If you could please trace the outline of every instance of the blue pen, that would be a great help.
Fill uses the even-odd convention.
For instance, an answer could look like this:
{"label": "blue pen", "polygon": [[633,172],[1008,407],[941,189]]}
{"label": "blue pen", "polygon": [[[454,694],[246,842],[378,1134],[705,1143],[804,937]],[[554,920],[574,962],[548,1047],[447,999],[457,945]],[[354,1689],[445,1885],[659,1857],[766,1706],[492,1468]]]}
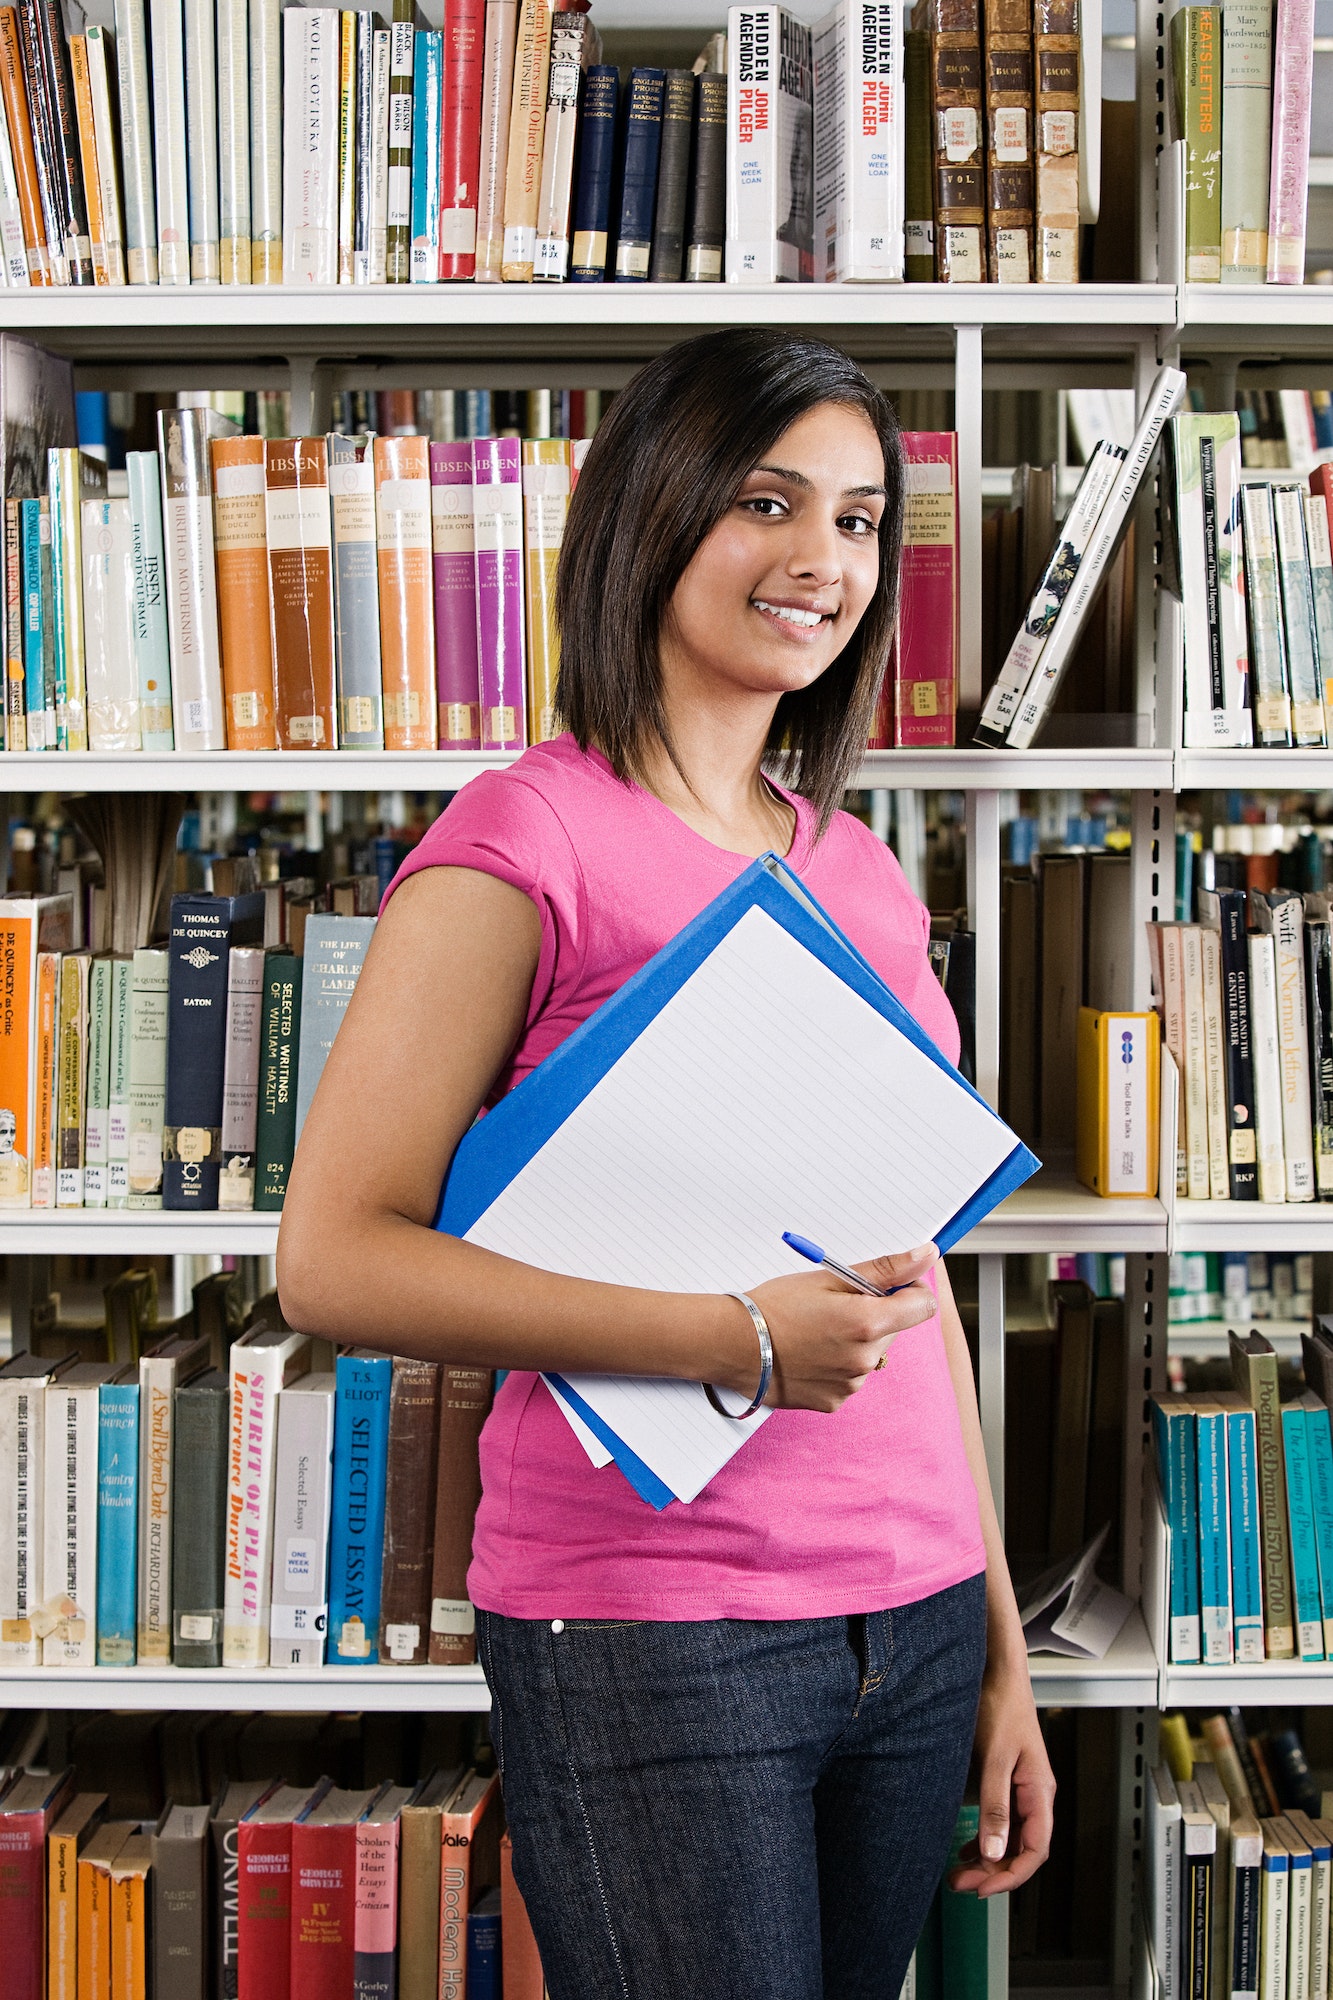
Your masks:
{"label": "blue pen", "polygon": [[882,1297],[889,1296],[890,1292],[875,1286],[855,1271],[835,1258],[809,1239],[793,1232],[784,1232],[782,1240],[796,1252],[814,1264],[824,1266],[857,1290],[865,1294]]}

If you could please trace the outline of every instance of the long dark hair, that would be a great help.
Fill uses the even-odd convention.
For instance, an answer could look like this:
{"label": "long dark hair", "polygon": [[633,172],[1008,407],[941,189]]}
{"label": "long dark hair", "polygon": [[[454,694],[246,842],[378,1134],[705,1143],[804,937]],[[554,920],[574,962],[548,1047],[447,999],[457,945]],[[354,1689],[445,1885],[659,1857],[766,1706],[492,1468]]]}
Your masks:
{"label": "long dark hair", "polygon": [[743,480],[794,422],[820,404],[835,403],[863,411],[882,444],[887,499],[879,527],[880,565],[876,594],[846,645],[822,676],[808,687],[781,696],[766,748],[789,784],[816,805],[821,831],[836,810],[866,742],[887,659],[897,606],[904,484],[902,453],[892,406],[854,361],[829,343],[778,329],[747,328],[721,331],[679,343],[645,366],[616,399],[590,447],[572,499],[558,570],[556,604],[561,649],[556,706],[561,720],[584,749],[595,742],[622,780],[642,777],[645,751],[655,737],[675,758],[661,696],[659,638],[675,587],[700,545],[730,507]]}

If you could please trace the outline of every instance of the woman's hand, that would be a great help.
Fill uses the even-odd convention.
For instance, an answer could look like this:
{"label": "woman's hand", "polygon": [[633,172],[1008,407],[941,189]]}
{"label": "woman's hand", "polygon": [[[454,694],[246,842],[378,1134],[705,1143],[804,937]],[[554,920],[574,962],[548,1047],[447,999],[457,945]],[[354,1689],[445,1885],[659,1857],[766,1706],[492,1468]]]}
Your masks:
{"label": "woman's hand", "polygon": [[[774,1355],[773,1382],[765,1403],[776,1408],[800,1408],[828,1414],[838,1409],[877,1367],[894,1336],[935,1316],[939,1306],[931,1288],[914,1282],[937,1261],[938,1251],[932,1244],[854,1266],[869,1281],[884,1288],[906,1287],[886,1299],[853,1292],[828,1271],[781,1277],[753,1287],[750,1294],[763,1312],[772,1336]],[[744,1359],[729,1351],[734,1373],[719,1384],[752,1396],[758,1374],[753,1332],[740,1351]]]}
{"label": "woman's hand", "polygon": [[[1055,1784],[1032,1695],[1025,1657],[988,1663],[983,1680],[975,1734],[975,1754],[980,1767],[980,1838],[964,1849],[964,1863],[950,1874],[950,1887],[984,1897],[1010,1891],[1027,1881],[1047,1858],[1052,1831]],[[1011,1795],[1017,1823],[1011,1827]]]}

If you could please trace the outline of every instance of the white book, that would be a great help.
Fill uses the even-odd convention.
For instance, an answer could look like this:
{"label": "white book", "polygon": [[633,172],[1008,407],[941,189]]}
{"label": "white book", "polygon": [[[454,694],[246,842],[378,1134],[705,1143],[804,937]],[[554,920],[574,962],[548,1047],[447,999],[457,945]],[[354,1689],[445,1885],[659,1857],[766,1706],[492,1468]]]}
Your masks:
{"label": "white book", "polygon": [[17,182],[7,118],[2,101],[0,101],[0,279],[8,287],[26,288],[30,285],[27,251],[23,234]]}
{"label": "white book", "polygon": [[131,286],[158,283],[158,246],[151,108],[152,66],[144,0],[114,0],[116,43],[119,126],[123,172],[126,273]]}
{"label": "white book", "polygon": [[1207,927],[1200,929],[1200,946],[1202,959],[1205,1056],[1206,1107],[1210,1199],[1225,1200],[1230,1198],[1227,1094],[1225,1060],[1225,1033],[1222,987],[1220,933]]}
{"label": "white book", "polygon": [[309,1369],[310,1344],[306,1336],[261,1326],[238,1338],[230,1354],[231,1396],[223,1650],[224,1666],[262,1667],[268,1662],[275,1462],[279,1392]]}
{"label": "white book", "polygon": [[1314,430],[1313,412],[1307,391],[1285,389],[1277,391],[1290,471],[1302,478],[1306,477],[1317,461],[1318,448]]}
{"label": "white book", "polygon": [[222,1166],[219,1178],[219,1210],[253,1210],[261,1018],[264,969],[263,946],[238,946],[231,949],[228,965],[228,993],[221,1142]]}
{"label": "white book", "polygon": [[1149,393],[1127,461],[1100,514],[1092,541],[1055,619],[1039,663],[1006,738],[1010,747],[1029,749],[1043,723],[1081,631],[1083,621],[1119,545],[1133,505],[1151,465],[1165,425],[1183,401],[1187,386],[1186,376],[1176,368],[1163,367]]}
{"label": "white book", "polygon": [[185,65],[185,39],[182,0],[149,0],[151,28],[153,139],[158,237],[158,283],[163,286],[188,285],[191,280]]}
{"label": "white book", "polygon": [[250,119],[249,10],[246,0],[216,0],[219,278],[223,284],[246,284],[251,278],[251,144]]}
{"label": "white book", "polygon": [[179,1383],[208,1365],[207,1347],[184,1338],[169,1338],[140,1358],[137,1601],[137,1642],[139,1663],[170,1664],[172,1647],[172,1574],[174,1437],[175,1391]]}
{"label": "white book", "polygon": [[813,275],[813,52],[811,30],[780,5],[732,6],[728,11],[728,107],[726,280],[733,283],[809,281]]}
{"label": "white book", "polygon": [[1290,1856],[1276,1821],[1267,1819],[1263,1825],[1263,1861],[1261,1879],[1259,2000],[1286,2000],[1290,1898]]}
{"label": "white book", "polygon": [[231,434],[238,428],[209,409],[166,409],[158,415],[172,690],[176,748],[195,753],[226,749],[218,615],[210,437]]}
{"label": "white book", "polygon": [[1286,1200],[1291,1203],[1315,1200],[1309,1044],[1305,998],[1304,941],[1304,908],[1301,896],[1293,892],[1270,905],[1274,949]]}
{"label": "white book", "polygon": [[327,1629],[328,1557],[336,1379],[332,1372],[311,1375],[282,1390],[278,1398],[270,1620],[268,1664],[274,1667],[322,1665]]}
{"label": "white book", "polygon": [[124,232],[115,121],[112,108],[111,63],[108,47],[108,29],[91,23],[86,30],[86,50],[100,198],[103,218],[104,254],[109,285],[125,285],[126,279]]}
{"label": "white book", "polygon": [[1320,684],[1324,706],[1326,737],[1333,743],[1333,550],[1331,546],[1326,503],[1322,495],[1311,495],[1305,497],[1306,533],[1313,595]]}
{"label": "white book", "polygon": [[283,142],[284,132],[282,0],[249,0],[250,176],[251,278],[254,284],[282,284],[283,212]]}
{"label": "white book", "polygon": [[1251,933],[1248,938],[1250,1021],[1260,1202],[1283,1202],[1287,1198],[1283,1145],[1283,1111],[1274,942],[1271,935]]}
{"label": "white book", "polygon": [[108,1364],[84,1363],[72,1368],[45,1389],[44,1535],[42,1664],[47,1667],[90,1667],[96,1664],[96,1578],[100,1385],[115,1372]]}
{"label": "white book", "polygon": [[188,190],[190,225],[191,281],[217,283],[219,276],[218,107],[218,87],[214,0],[184,0],[184,30],[186,77]]}
{"label": "white book", "polygon": [[53,1365],[23,1354],[0,1369],[0,1662],[13,1666],[37,1666],[42,1662],[40,1637],[43,1563],[45,1390],[55,1373]]}
{"label": "white book", "polygon": [[815,278],[825,281],[901,282],[904,269],[903,56],[903,11],[897,0],[842,0],[814,29]]}
{"label": "white book", "polygon": [[1208,1199],[1210,1186],[1207,1102],[1207,1075],[1201,930],[1195,925],[1181,925],[1180,930],[1183,981],[1185,1066],[1183,1095],[1187,1161],[1187,1194],[1190,1199]]}
{"label": "white book", "polygon": [[1284,1815],[1278,1824],[1289,1853],[1288,1952],[1286,2000],[1311,2000],[1310,1983],[1313,1907],[1313,1872],[1311,1851]]}
{"label": "white book", "polygon": [[1146,1916],[1154,1960],[1158,1970],[1162,2000],[1176,2000],[1179,1993],[1179,1936],[1181,1905],[1181,1808],[1174,1781],[1165,1763],[1150,1769],[1145,1790],[1144,1836]]}
{"label": "white book", "polygon": [[[552,27],[548,89],[533,274],[535,281],[562,282],[568,274],[573,177],[581,78],[589,60],[595,32],[586,16],[578,14],[557,14]],[[442,251],[454,248],[444,242],[444,218],[442,214]],[[445,214],[458,215],[475,213],[446,208]]]}
{"label": "white book", "polygon": [[85,500],[82,504],[82,542],[86,681],[89,745],[92,752],[135,751],[141,749],[140,692],[134,641],[134,548],[129,500]]}
{"label": "white book", "polygon": [[1173,924],[1160,925],[1164,1036],[1179,1079],[1180,1116],[1177,1147],[1176,1178],[1176,1196],[1185,1196],[1188,1191],[1188,1152],[1186,1106],[1186,1067],[1185,994],[1181,927]]}
{"label": "white book", "polygon": [[371,246],[367,277],[356,281],[380,285],[386,281],[387,261],[387,243],[389,124],[391,36],[387,29],[375,29],[373,40],[373,151],[371,177]]}
{"label": "white book", "polygon": [[1246,746],[1253,741],[1239,509],[1241,474],[1239,419],[1234,415],[1180,414],[1170,423],[1170,478],[1178,548],[1185,662],[1185,747]]}
{"label": "white book", "polygon": [[107,1206],[114,1209],[127,1207],[129,1191],[130,1121],[130,1034],[133,963],[128,956],[117,956],[112,962],[111,1027],[111,1056],[109,1072]]}
{"label": "white book", "polygon": [[337,283],[340,95],[340,22],[337,10],[293,5],[284,11],[283,222],[283,282],[288,285],[333,285]]}

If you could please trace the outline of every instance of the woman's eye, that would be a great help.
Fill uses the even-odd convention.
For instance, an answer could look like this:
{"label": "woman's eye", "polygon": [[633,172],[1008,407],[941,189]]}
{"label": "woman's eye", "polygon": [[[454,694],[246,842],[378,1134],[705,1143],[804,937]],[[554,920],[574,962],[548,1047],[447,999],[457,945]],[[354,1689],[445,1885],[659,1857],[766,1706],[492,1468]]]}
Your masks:
{"label": "woman's eye", "polygon": [[839,525],[859,538],[865,538],[877,532],[877,524],[867,516],[855,515],[843,516]]}
{"label": "woman's eye", "polygon": [[742,502],[742,505],[759,513],[765,518],[775,518],[785,511],[785,503],[774,495],[760,495],[751,497]]}

